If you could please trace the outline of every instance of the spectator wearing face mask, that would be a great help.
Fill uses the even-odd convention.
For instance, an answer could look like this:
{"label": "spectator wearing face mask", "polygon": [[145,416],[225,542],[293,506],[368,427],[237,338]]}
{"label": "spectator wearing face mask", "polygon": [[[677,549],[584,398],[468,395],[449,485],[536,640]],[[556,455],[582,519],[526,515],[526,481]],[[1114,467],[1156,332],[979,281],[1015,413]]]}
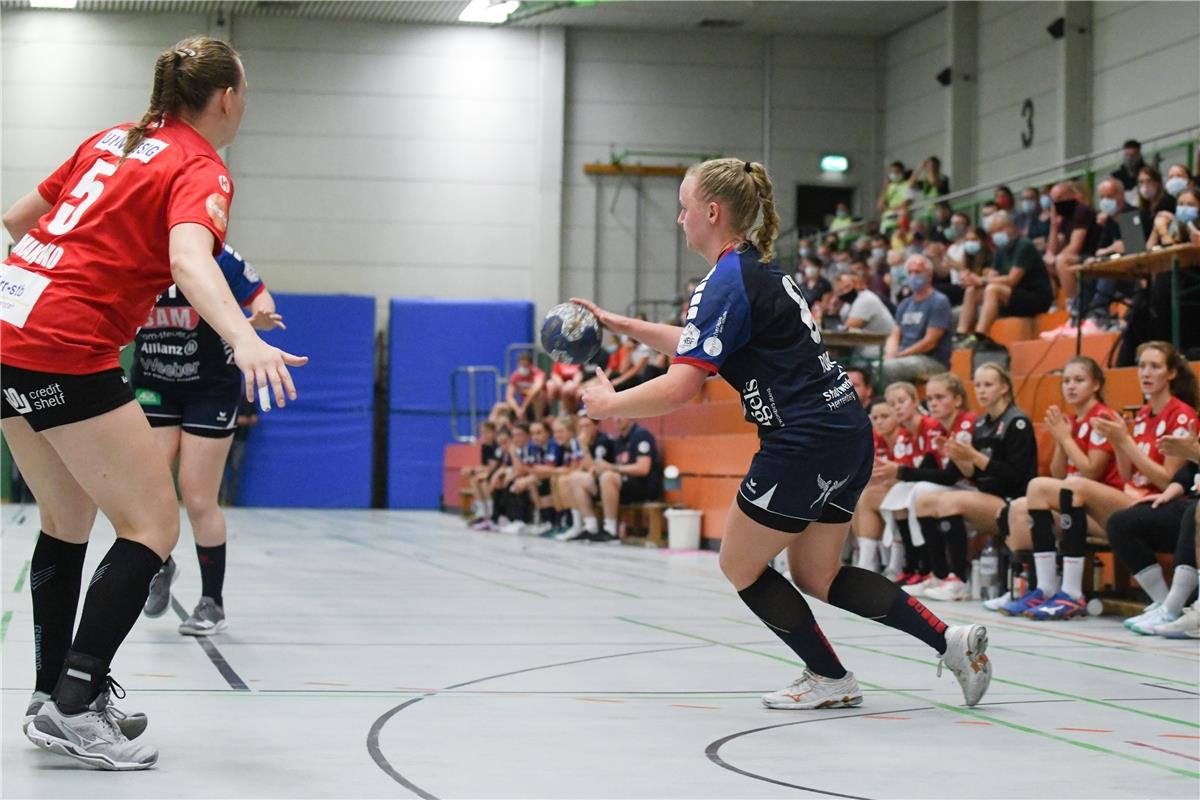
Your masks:
{"label": "spectator wearing face mask", "polygon": [[1168,194],[1177,199],[1181,192],[1189,188],[1196,188],[1195,178],[1185,165],[1181,164],[1172,164],[1168,169],[1164,186]]}
{"label": "spectator wearing face mask", "polygon": [[1014,222],[1007,212],[997,211],[991,219],[990,237],[996,249],[992,264],[979,274],[971,273],[964,275],[966,292],[959,320],[959,341],[965,346],[971,346],[982,340],[990,342],[989,331],[999,316],[1033,317],[1046,311],[1053,302],[1054,295],[1044,262],[1030,240],[1019,235]]}
{"label": "spectator wearing face mask", "polygon": [[1188,188],[1181,191],[1176,199],[1175,213],[1163,212],[1156,217],[1155,226],[1147,242],[1147,247],[1165,247],[1189,243],[1200,244],[1200,230],[1197,226],[1197,212],[1200,205],[1200,195],[1197,190]]}
{"label": "spectator wearing face mask", "polygon": [[1137,205],[1143,231],[1151,231],[1154,226],[1156,217],[1163,212],[1174,212],[1176,203],[1175,198],[1165,191],[1161,174],[1154,167],[1145,166],[1138,172],[1137,190],[1138,194]]}
{"label": "spectator wearing face mask", "polygon": [[[1110,176],[1100,183],[1097,190],[1098,202],[1097,224],[1101,227],[1095,255],[1082,262],[1087,264],[1103,258],[1122,255],[1125,250],[1117,217],[1127,210],[1123,187],[1119,180]],[[1084,334],[1119,328],[1119,322],[1109,311],[1111,304],[1118,294],[1131,295],[1134,289],[1132,281],[1119,281],[1110,277],[1085,282],[1080,288],[1083,306],[1083,330]],[[1044,338],[1049,338],[1057,332],[1050,331],[1042,334]]]}
{"label": "spectator wearing face mask", "polygon": [[802,259],[800,272],[797,279],[801,293],[810,309],[820,302],[821,298],[832,290],[831,284],[824,276],[821,262],[813,257]]}
{"label": "spectator wearing face mask", "polygon": [[1126,204],[1133,206],[1138,203],[1138,176],[1141,169],[1147,165],[1142,157],[1140,142],[1134,139],[1124,141],[1123,150],[1123,158],[1121,166],[1110,175],[1122,183]]}
{"label": "spectator wearing face mask", "polygon": [[1060,329],[1055,331],[1055,335],[1073,332],[1079,318],[1075,295],[1077,283],[1074,267],[1096,252],[1100,231],[1095,212],[1085,201],[1079,186],[1074,181],[1064,181],[1055,185],[1050,194],[1054,205],[1050,234],[1044,261],[1052,277],[1056,275],[1066,297],[1066,303],[1071,319]]}
{"label": "spectator wearing face mask", "polygon": [[[999,208],[995,200],[985,201],[980,207],[980,222],[979,227],[986,231],[990,229],[991,217]],[[1009,198],[1011,201],[1011,194]]]}
{"label": "spectator wearing face mask", "polygon": [[937,203],[934,207],[932,222],[930,230],[930,240],[935,241],[949,242],[949,238],[946,231],[950,228],[953,212],[949,202],[942,201]]}
{"label": "spectator wearing face mask", "polygon": [[921,255],[910,256],[905,264],[907,283],[913,294],[901,302],[897,308],[896,323],[885,346],[884,357],[883,380],[885,384],[928,377],[946,371],[949,367],[951,353],[950,332],[953,316],[949,300],[942,294],[933,289],[931,279],[932,268],[928,259]]}
{"label": "spectator wearing face mask", "polygon": [[[846,330],[885,334],[890,334],[895,324],[892,315],[880,297],[865,286],[865,283],[851,273],[843,271],[835,279],[833,293],[837,318],[841,327]],[[854,355],[866,359],[877,358],[881,349],[878,345],[855,348]]]}
{"label": "spectator wearing face mask", "polygon": [[862,235],[859,230],[847,204],[839,201],[836,206],[834,215],[828,226],[830,232],[836,234],[841,246],[846,246]]}
{"label": "spectator wearing face mask", "polygon": [[1044,251],[1050,223],[1048,214],[1044,214],[1039,202],[1039,192],[1036,187],[1028,187],[1022,191],[1018,205],[1018,211],[1014,218],[1014,223],[1020,236],[1029,239],[1040,252]]}
{"label": "spectator wearing face mask", "polygon": [[900,210],[908,199],[909,181],[910,176],[901,161],[894,161],[889,166],[885,174],[883,187],[877,202],[877,210],[881,212],[880,227],[880,234],[888,235],[898,226]]}
{"label": "spectator wearing face mask", "polygon": [[540,419],[545,410],[545,393],[546,377],[544,372],[533,363],[532,355],[528,352],[521,352],[518,357],[517,366],[509,378],[507,386],[506,403],[512,410],[517,420],[533,421]]}

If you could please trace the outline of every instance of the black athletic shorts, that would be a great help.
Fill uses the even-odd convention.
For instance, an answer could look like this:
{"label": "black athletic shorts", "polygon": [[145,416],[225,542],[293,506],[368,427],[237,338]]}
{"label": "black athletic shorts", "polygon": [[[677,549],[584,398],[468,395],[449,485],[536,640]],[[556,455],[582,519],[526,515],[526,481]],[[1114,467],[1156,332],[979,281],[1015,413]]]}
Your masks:
{"label": "black athletic shorts", "polygon": [[1053,301],[1053,295],[1032,291],[1019,286],[1013,288],[1007,305],[1001,309],[1000,316],[1005,317],[1033,317],[1048,310]]}
{"label": "black athletic shorts", "polygon": [[118,368],[82,375],[71,375],[34,371],[8,366],[0,366],[0,388],[3,399],[0,403],[0,418],[23,417],[36,432],[92,418],[113,410],[133,400],[133,393],[124,371]]}
{"label": "black athletic shorts", "polygon": [[837,523],[849,521],[861,493],[869,481],[873,467],[874,449],[870,427],[841,440],[821,446],[792,443],[776,439],[764,441],[739,489],[737,500],[739,508],[749,517],[760,524],[785,533],[800,533],[812,522]]}
{"label": "black athletic shorts", "polygon": [[241,388],[236,386],[222,393],[201,393],[179,389],[165,389],[142,387],[136,388],[135,395],[152,428],[181,426],[184,431],[193,435],[210,438],[223,438],[233,435],[236,430],[237,413],[241,398]]}
{"label": "black athletic shorts", "polygon": [[644,502],[662,500],[662,488],[660,484],[646,477],[633,477],[622,474],[622,480],[619,498],[621,504]]}
{"label": "black athletic shorts", "polygon": [[540,480],[537,488],[539,497],[546,497],[551,495],[552,491],[552,485],[550,479]]}

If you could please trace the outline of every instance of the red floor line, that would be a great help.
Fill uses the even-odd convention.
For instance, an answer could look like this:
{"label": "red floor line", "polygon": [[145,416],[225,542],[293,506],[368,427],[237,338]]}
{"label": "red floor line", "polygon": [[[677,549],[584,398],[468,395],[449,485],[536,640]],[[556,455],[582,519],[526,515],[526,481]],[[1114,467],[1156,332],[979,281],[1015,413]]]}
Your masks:
{"label": "red floor line", "polygon": [[671,703],[672,707],[680,708],[703,709],[717,710],[719,707],[685,704],[672,704]]}
{"label": "red floor line", "polygon": [[608,699],[580,697],[574,699],[585,702],[602,703],[617,704],[623,704],[625,701]]}
{"label": "red floor line", "polygon": [[1158,735],[1163,738],[1168,738],[1190,740],[1200,740],[1200,736],[1185,734],[1181,734],[1167,733]]}
{"label": "red floor line", "polygon": [[1055,730],[1063,731],[1080,732],[1103,733],[1108,733],[1112,732],[1111,730],[1082,728],[1074,727],[1059,727]]}
{"label": "red floor line", "polygon": [[1193,761],[1200,762],[1200,758],[1187,754],[1172,751],[1152,745],[1131,740],[1127,740],[1126,744],[1129,744],[1184,758]]}

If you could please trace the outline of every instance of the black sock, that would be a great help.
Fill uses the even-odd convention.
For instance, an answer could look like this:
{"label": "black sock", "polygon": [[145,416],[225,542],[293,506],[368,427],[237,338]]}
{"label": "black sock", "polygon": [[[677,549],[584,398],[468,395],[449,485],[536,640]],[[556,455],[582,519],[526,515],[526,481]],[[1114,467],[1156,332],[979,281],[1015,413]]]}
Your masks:
{"label": "black sock", "polygon": [[39,535],[31,558],[29,583],[32,597],[36,677],[35,690],[48,693],[52,692],[59,677],[72,640],[87,544],[73,544],[54,537],[42,531]]}
{"label": "black sock", "polygon": [[924,560],[924,546],[917,547],[913,542],[908,518],[894,520],[904,546],[904,571],[912,573],[920,573],[922,564]]}
{"label": "black sock", "polygon": [[1064,557],[1081,557],[1085,554],[1087,535],[1087,517],[1085,508],[1073,504],[1074,499],[1072,490],[1064,489],[1060,491],[1060,502],[1062,537],[1062,553]]}
{"label": "black sock", "polygon": [[949,569],[947,563],[945,537],[941,526],[943,521],[934,517],[922,517],[917,520],[925,540],[925,549],[931,572],[937,577],[943,579],[949,575]]}
{"label": "black sock", "polygon": [[918,600],[878,574],[855,567],[842,567],[831,584],[828,595],[828,602],[835,606],[909,634],[927,643],[940,654],[946,651],[945,632],[947,625],[925,607]]}
{"label": "black sock", "polygon": [[[94,679],[99,667],[95,664],[102,664],[106,671],[120,645],[140,615],[147,597],[150,582],[165,562],[146,545],[128,539],[118,538],[103,559],[92,578],[85,599],[78,629],[67,660],[69,665],[72,654],[95,660],[87,669]],[[57,702],[66,675],[65,671],[53,693]],[[95,698],[94,694],[84,702],[71,701],[84,706]],[[98,686],[93,679],[92,688]]]}
{"label": "black sock", "polygon": [[1051,511],[1043,509],[1030,509],[1029,513],[1031,521],[1031,533],[1033,552],[1054,552],[1056,548],[1053,530],[1053,516]]}
{"label": "black sock", "polygon": [[202,583],[202,596],[211,598],[217,605],[223,607],[223,599],[222,595],[226,558],[226,543],[213,547],[204,547],[197,544],[196,549],[200,568]]}
{"label": "black sock", "polygon": [[555,520],[555,510],[551,507],[543,507],[539,509],[539,522],[546,524],[553,524]]}
{"label": "black sock", "polygon": [[741,598],[755,615],[762,621],[803,660],[808,669],[819,676],[840,679],[847,673],[816,621],[806,600],[790,582],[769,566],[753,584],[738,593]]}
{"label": "black sock", "polygon": [[59,711],[68,715],[83,713],[94,699],[104,690],[109,670],[109,662],[71,649],[66,655],[60,676],[57,681],[52,697]]}
{"label": "black sock", "polygon": [[946,550],[948,551],[950,571],[963,581],[967,580],[969,576],[967,564],[967,533],[964,518],[960,515],[952,515],[942,519],[942,526],[949,525],[945,533]]}

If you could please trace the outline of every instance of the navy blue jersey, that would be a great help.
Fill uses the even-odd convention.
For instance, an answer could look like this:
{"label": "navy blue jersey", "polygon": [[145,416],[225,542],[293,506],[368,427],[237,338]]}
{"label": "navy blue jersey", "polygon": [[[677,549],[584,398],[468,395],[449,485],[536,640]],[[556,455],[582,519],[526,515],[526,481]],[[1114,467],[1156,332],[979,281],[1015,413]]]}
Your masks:
{"label": "navy blue jersey", "polygon": [[593,441],[589,446],[589,452],[593,459],[604,461],[611,463],[615,462],[616,454],[613,442],[609,436],[602,432],[597,432]]}
{"label": "navy blue jersey", "polygon": [[746,420],[757,425],[760,438],[787,435],[791,438],[828,440],[869,427],[869,419],[859,403],[849,376],[829,355],[808,306],[794,281],[773,263],[761,264],[759,251],[748,242],[726,251],[693,293],[673,362],[690,364],[720,375],[740,392]]}
{"label": "navy blue jersey", "polygon": [[[158,298],[145,323],[136,333],[132,377],[134,387],[151,389],[182,388],[192,391],[220,393],[241,385],[241,373],[234,362],[232,350],[190,304],[182,292],[173,285]],[[227,243],[217,261],[233,295],[240,305],[246,306],[265,288],[257,274]]]}
{"label": "navy blue jersey", "polygon": [[650,432],[634,422],[624,436],[618,437],[614,444],[617,464],[634,464],[640,457],[649,456],[652,463],[650,473],[642,479],[655,486],[661,487],[663,475],[663,469],[659,452],[655,438]]}
{"label": "navy blue jersey", "polygon": [[489,444],[481,443],[480,447],[481,465],[486,466],[499,462],[502,455],[502,448],[496,443]]}

